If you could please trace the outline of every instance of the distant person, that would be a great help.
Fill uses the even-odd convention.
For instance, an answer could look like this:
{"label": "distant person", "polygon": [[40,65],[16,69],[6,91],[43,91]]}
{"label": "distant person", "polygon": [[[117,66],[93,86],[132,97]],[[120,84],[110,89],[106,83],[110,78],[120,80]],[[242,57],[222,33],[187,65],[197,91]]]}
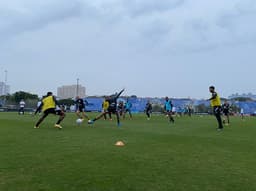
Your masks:
{"label": "distant person", "polygon": [[127,112],[129,114],[130,120],[132,118],[131,107],[132,109],[132,104],[129,100],[128,98],[124,106],[124,113],[123,118],[125,118]]}
{"label": "distant person", "polygon": [[176,116],[177,112],[177,108],[173,106],[172,109],[172,115]]}
{"label": "distant person", "polygon": [[105,115],[103,114],[110,114],[108,113],[114,114],[116,115],[117,121],[117,125],[120,126],[120,119],[119,112],[117,110],[117,100],[124,91],[124,90],[123,88],[120,92],[115,94],[108,97],[107,100],[109,102],[109,106],[106,112],[103,113],[92,120],[89,120],[88,123],[91,124],[92,124],[99,119]]}
{"label": "distant person", "polygon": [[24,115],[25,109],[24,110],[26,103],[25,105],[25,101],[22,99],[19,103],[19,115]]}
{"label": "distant person", "polygon": [[183,113],[183,110],[181,106],[179,106],[177,110],[178,117],[181,117]]}
{"label": "distant person", "polygon": [[188,116],[191,117],[193,112],[193,108],[191,104],[188,106]]}
{"label": "distant person", "polygon": [[242,119],[243,121],[244,119],[244,109],[242,107],[240,110],[240,115]]}
{"label": "distant person", "polygon": [[58,120],[54,126],[55,127],[61,129],[62,129],[62,126],[60,124],[65,117],[65,112],[63,107],[57,107],[57,103],[56,99],[53,95],[52,92],[48,92],[46,96],[42,99],[42,102],[40,108],[41,106],[43,114],[42,116],[38,121],[34,127],[35,128],[39,128],[39,126],[43,121],[49,114],[59,115],[59,119]]}
{"label": "distant person", "polygon": [[221,116],[221,101],[219,96],[215,90],[215,87],[210,85],[209,90],[212,95],[212,96],[209,100],[211,103],[212,109],[213,107],[213,112],[217,120],[218,124],[218,126],[217,130],[223,130],[223,126]]}
{"label": "distant person", "polygon": [[171,101],[167,96],[165,99],[165,106],[164,104],[165,113],[168,117],[170,122],[174,123],[174,118],[172,117],[172,113],[173,105]]}
{"label": "distant person", "polygon": [[78,96],[77,96],[75,101],[76,109],[76,113],[77,117],[83,120],[84,120],[85,117],[88,121],[89,119],[90,118],[86,115],[85,110],[85,104],[83,99]]}
{"label": "distant person", "polygon": [[118,107],[119,116],[123,116],[124,110],[124,102],[122,101],[121,100],[118,104],[117,109]]}
{"label": "distant person", "polygon": [[104,119],[105,121],[107,118],[107,113],[108,113],[110,121],[111,119],[112,121],[112,117],[110,112],[109,114],[107,111],[109,106],[109,103],[106,96],[105,95],[104,100],[102,104],[102,111]]}
{"label": "distant person", "polygon": [[148,100],[145,107],[145,112],[147,116],[147,119],[150,120],[151,118],[152,108],[153,110],[152,105],[149,100]]}
{"label": "distant person", "polygon": [[34,113],[35,116],[37,113],[41,114],[42,106],[41,108],[42,104],[41,106],[42,102],[40,99],[37,103],[37,107],[35,112]]}
{"label": "distant person", "polygon": [[222,104],[222,109],[224,116],[223,124],[228,125],[230,124],[230,103],[229,105],[228,101],[225,101],[223,105]]}

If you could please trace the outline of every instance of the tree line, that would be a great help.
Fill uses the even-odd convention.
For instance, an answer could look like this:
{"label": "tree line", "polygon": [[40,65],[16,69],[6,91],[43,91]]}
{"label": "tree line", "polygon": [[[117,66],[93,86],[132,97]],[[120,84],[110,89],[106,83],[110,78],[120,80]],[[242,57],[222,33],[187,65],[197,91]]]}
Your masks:
{"label": "tree line", "polygon": [[[5,96],[0,96],[0,100],[2,100],[2,102],[0,102],[0,106],[18,106],[20,101],[23,100],[25,101],[27,109],[28,108],[36,108],[38,102],[41,98],[36,94],[34,94],[27,92],[21,91],[19,91],[12,94],[9,94]],[[65,105],[69,106],[74,104],[74,100],[70,99],[61,99],[63,100],[58,100],[58,103],[61,105]]]}

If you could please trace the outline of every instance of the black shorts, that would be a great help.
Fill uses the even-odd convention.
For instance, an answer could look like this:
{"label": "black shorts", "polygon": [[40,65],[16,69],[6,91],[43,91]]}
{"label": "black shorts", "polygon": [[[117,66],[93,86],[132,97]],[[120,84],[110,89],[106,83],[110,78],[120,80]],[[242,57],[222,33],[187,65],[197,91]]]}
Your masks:
{"label": "black shorts", "polygon": [[222,108],[219,106],[215,106],[214,105],[213,110],[214,115],[220,115],[221,113]]}
{"label": "black shorts", "polygon": [[229,116],[229,111],[227,110],[223,110],[223,114],[227,116],[228,114]]}
{"label": "black shorts", "polygon": [[84,108],[82,107],[78,107],[77,110],[77,112],[84,112]]}
{"label": "black shorts", "polygon": [[60,110],[56,110],[55,108],[50,108],[44,111],[45,116],[46,115],[50,114],[59,115],[63,115],[64,112]]}
{"label": "black shorts", "polygon": [[118,110],[114,107],[110,107],[106,110],[110,113],[116,113],[117,111]]}

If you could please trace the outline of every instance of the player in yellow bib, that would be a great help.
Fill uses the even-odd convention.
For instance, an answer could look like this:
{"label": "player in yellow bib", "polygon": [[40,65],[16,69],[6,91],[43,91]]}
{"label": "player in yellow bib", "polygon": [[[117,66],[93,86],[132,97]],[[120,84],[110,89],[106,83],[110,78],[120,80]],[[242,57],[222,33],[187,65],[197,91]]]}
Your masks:
{"label": "player in yellow bib", "polygon": [[64,108],[62,108],[58,107],[56,103],[57,103],[55,98],[52,93],[53,92],[48,92],[46,96],[44,97],[40,106],[42,109],[43,114],[41,118],[39,119],[34,128],[39,128],[39,126],[44,119],[50,114],[59,115],[59,118],[57,122],[54,126],[55,127],[61,129],[62,129],[61,124],[60,126],[61,121],[65,118],[65,115]]}
{"label": "player in yellow bib", "polygon": [[[109,100],[108,102],[106,95],[102,104],[102,113],[105,113],[103,115],[105,121],[107,118],[107,111],[109,107]],[[108,113],[110,121],[111,119],[112,121],[112,117],[111,113]]]}
{"label": "player in yellow bib", "polygon": [[221,116],[221,108],[222,110],[221,104],[221,100],[219,96],[215,90],[215,87],[210,85],[209,90],[212,95],[212,96],[209,100],[213,109],[213,112],[218,122],[218,126],[217,130],[222,130],[223,128],[223,126]]}

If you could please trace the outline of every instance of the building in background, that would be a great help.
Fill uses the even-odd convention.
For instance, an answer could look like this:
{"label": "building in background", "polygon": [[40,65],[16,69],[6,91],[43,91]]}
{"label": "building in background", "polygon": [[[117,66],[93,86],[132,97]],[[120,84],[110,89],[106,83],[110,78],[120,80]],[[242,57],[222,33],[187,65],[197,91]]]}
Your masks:
{"label": "building in background", "polygon": [[80,85],[63,85],[65,86],[58,87],[57,90],[57,96],[59,99],[63,99],[76,98],[74,97],[78,96],[82,98],[84,98],[86,94],[86,88],[84,86]]}
{"label": "building in background", "polygon": [[8,85],[4,82],[0,82],[0,96],[6,95],[10,94],[10,86]]}

